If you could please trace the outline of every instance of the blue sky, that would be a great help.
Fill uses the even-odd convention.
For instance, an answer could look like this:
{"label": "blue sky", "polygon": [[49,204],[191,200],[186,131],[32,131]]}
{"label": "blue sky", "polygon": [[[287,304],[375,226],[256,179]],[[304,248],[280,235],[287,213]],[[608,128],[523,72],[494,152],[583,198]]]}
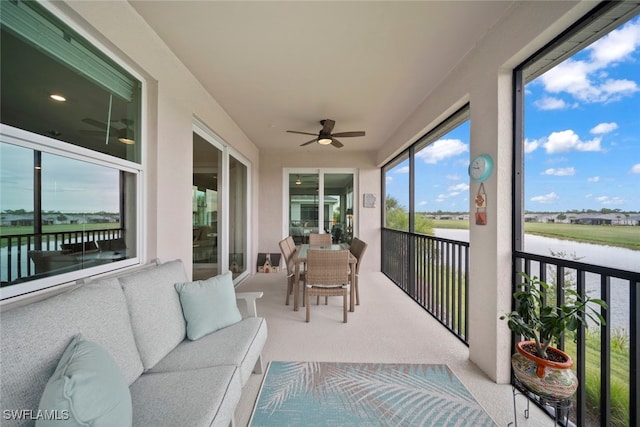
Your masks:
{"label": "blue sky", "polygon": [[[526,85],[525,103],[525,209],[532,211],[551,211],[617,209],[624,211],[640,211],[640,16],[632,20]],[[469,211],[469,179],[467,175],[469,160],[469,122],[417,153],[416,166],[416,211]],[[408,162],[395,167],[387,176],[387,192],[408,208]]]}

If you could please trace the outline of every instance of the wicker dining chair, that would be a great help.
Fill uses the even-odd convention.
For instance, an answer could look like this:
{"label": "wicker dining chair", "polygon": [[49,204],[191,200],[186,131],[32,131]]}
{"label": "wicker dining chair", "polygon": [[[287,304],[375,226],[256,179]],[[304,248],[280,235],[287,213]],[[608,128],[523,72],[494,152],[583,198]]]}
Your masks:
{"label": "wicker dining chair", "polygon": [[315,233],[310,233],[309,236],[309,245],[331,245],[332,243],[332,235],[327,233],[323,234]]}
{"label": "wicker dining chair", "polygon": [[349,289],[349,250],[316,250],[310,249],[307,253],[306,288],[305,302],[306,304],[306,322],[310,322],[310,300],[311,296],[323,296],[327,297],[332,296],[343,296],[343,322],[347,324],[348,301]]}
{"label": "wicker dining chair", "polygon": [[[295,276],[295,244],[292,246],[288,239],[290,238],[285,238],[279,242],[279,246],[284,258],[287,272],[287,287],[285,304],[289,306],[290,294],[292,294],[294,288]],[[306,282],[304,269],[300,270],[299,279],[304,285]],[[305,288],[303,285],[303,291]]]}
{"label": "wicker dining chair", "polygon": [[356,305],[360,305],[359,290],[359,271],[364,254],[368,246],[368,244],[355,236],[352,241],[349,249],[352,255],[357,259],[354,283],[351,285],[355,287],[355,293]]}

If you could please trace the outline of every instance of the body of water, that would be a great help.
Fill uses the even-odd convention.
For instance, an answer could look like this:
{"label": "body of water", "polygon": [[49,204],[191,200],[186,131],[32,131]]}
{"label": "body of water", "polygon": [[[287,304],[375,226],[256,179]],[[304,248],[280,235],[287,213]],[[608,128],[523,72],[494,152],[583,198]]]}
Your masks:
{"label": "body of water", "polygon": [[[552,257],[552,253],[565,253],[565,259],[574,260],[584,263],[631,271],[640,272],[640,252],[624,248],[577,242],[526,234],[524,240],[526,252]],[[611,279],[611,300],[609,301],[611,317],[611,328],[622,328],[629,332],[629,285],[625,280]],[[434,229],[436,237],[469,242],[469,231],[454,229]],[[599,276],[587,274],[586,280],[588,293],[593,296],[599,296],[600,288],[600,281]]]}

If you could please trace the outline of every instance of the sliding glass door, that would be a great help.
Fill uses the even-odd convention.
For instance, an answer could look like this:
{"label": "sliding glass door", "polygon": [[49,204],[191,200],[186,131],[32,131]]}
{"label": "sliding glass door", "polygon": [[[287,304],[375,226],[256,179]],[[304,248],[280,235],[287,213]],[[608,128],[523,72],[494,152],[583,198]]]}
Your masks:
{"label": "sliding glass door", "polygon": [[214,134],[206,129],[201,123],[197,122],[194,126],[193,141],[193,185],[192,189],[193,233],[193,280],[202,280],[231,270],[234,280],[248,274],[249,200],[250,165],[248,161],[225,144]]}
{"label": "sliding glass door", "polygon": [[219,196],[220,172],[222,168],[222,151],[199,135],[194,132],[193,137],[193,177],[192,200],[193,222],[193,276],[195,280],[211,277],[219,273],[220,255],[218,249],[220,245]]}
{"label": "sliding glass door", "polygon": [[302,170],[285,170],[286,189],[288,196],[288,213],[286,233],[291,236],[297,244],[306,243],[310,233],[330,233],[334,242],[339,243],[349,243],[354,235],[355,219],[354,213],[355,181],[356,170],[306,169]]}

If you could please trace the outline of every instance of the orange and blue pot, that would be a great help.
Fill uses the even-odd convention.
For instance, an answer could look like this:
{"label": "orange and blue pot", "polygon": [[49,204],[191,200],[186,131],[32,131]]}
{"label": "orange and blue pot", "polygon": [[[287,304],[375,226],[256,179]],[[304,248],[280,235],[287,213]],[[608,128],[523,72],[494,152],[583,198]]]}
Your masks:
{"label": "orange and blue pot", "polygon": [[512,356],[511,362],[515,377],[526,387],[539,396],[554,398],[566,398],[572,396],[578,388],[578,380],[571,368],[574,362],[568,354],[554,347],[547,347],[547,353],[554,353],[558,356],[557,359],[562,359],[566,361],[560,362],[543,359],[525,350],[535,344],[533,341],[523,341],[516,344],[516,352]]}

